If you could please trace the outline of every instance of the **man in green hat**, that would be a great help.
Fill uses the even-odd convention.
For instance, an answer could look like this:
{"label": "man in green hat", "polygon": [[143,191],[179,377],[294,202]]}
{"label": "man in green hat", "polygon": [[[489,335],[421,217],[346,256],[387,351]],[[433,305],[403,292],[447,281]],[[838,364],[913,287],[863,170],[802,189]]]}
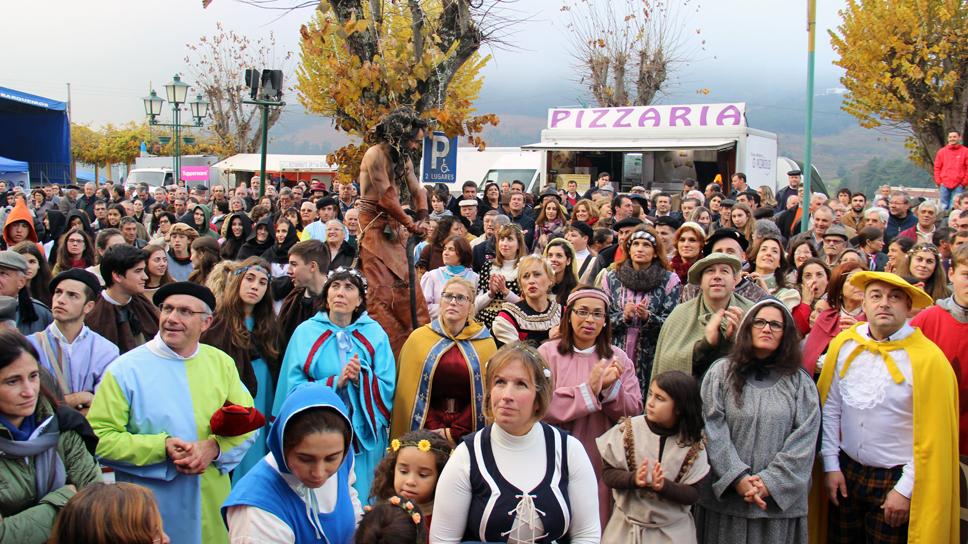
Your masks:
{"label": "man in green hat", "polygon": [[688,283],[700,286],[701,295],[677,306],[666,320],[659,335],[654,359],[652,377],[667,370],[680,370],[701,379],[705,372],[714,361],[726,355],[731,348],[737,328],[745,312],[753,305],[752,301],[735,294],[735,288],[740,279],[741,263],[736,257],[724,253],[714,252],[693,264],[688,273]]}

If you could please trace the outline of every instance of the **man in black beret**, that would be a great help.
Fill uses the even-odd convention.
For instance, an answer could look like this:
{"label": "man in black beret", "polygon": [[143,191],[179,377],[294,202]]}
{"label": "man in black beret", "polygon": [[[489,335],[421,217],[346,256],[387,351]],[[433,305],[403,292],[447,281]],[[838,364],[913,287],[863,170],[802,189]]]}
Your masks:
{"label": "man in black beret", "polygon": [[333,219],[341,219],[340,209],[337,199],[331,196],[328,196],[323,198],[316,203],[319,221],[325,225],[325,223]]}
{"label": "man in black beret", "polygon": [[326,243],[326,223],[333,219],[340,219],[339,214],[339,205],[336,199],[331,196],[326,196],[315,200],[315,204],[317,220],[304,225],[303,234],[303,239],[312,239]]}
{"label": "man in black beret", "polygon": [[802,172],[798,169],[787,171],[788,179],[788,185],[777,192],[776,197],[777,202],[776,207],[777,213],[784,211],[786,208],[787,199],[791,196],[797,196],[800,185]]}
{"label": "man in black beret", "polygon": [[199,543],[227,542],[227,534],[219,510],[230,489],[229,471],[234,470],[253,442],[253,432],[216,434],[209,424],[213,417],[233,408],[252,408],[253,399],[241,380],[234,360],[221,350],[199,342],[201,334],[211,325],[215,298],[207,287],[188,282],[175,282],[162,287],[153,295],[153,301],[160,307],[159,334],[144,344],[119,357],[107,370],[89,411],[88,419],[99,440],[97,455],[116,470],[117,480],[144,485],[154,493],[165,527],[173,542]]}

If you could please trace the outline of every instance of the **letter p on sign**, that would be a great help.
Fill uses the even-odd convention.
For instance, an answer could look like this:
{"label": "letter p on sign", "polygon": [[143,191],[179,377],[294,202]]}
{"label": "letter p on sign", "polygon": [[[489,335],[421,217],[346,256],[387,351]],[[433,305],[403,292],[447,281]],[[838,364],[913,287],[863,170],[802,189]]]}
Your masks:
{"label": "letter p on sign", "polygon": [[457,138],[448,138],[443,132],[434,132],[432,136],[426,136],[424,142],[423,173],[422,178],[424,183],[454,183],[456,179],[457,155]]}

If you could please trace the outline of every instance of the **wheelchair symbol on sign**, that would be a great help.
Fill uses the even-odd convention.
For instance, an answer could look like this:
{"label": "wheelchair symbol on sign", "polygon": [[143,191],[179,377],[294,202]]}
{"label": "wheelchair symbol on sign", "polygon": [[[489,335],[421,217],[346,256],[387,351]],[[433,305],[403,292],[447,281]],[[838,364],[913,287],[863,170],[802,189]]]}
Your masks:
{"label": "wheelchair symbol on sign", "polygon": [[443,174],[448,174],[449,172],[449,167],[447,162],[442,162],[439,168],[439,172]]}

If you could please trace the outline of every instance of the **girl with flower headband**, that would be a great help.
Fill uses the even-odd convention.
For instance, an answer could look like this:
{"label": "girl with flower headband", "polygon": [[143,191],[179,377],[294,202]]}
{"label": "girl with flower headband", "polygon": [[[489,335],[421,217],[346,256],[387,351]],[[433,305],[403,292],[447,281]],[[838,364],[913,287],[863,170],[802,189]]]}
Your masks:
{"label": "girl with flower headband", "polygon": [[[262,258],[250,257],[241,263],[240,267],[228,274],[224,295],[216,309],[212,324],[202,335],[201,341],[219,349],[230,355],[235,362],[241,379],[254,399],[254,406],[261,414],[269,414],[273,405],[276,383],[278,379],[281,344],[278,323],[273,312],[273,299],[269,288],[270,278],[269,265]],[[268,453],[265,438],[268,428],[268,424],[255,441],[233,473],[232,478],[234,484]]]}
{"label": "girl with flower headband", "polygon": [[425,544],[427,540],[427,525],[429,521],[420,507],[412,501],[400,496],[392,496],[384,502],[372,506],[368,506],[355,535],[355,543],[360,544]]}
{"label": "girl with flower headband", "polygon": [[[596,445],[596,438],[613,426],[621,417],[640,414],[642,410],[642,399],[633,363],[622,349],[611,345],[611,328],[608,318],[609,300],[607,294],[596,288],[581,285],[567,300],[566,310],[561,322],[559,338],[545,343],[538,350],[552,371],[552,395],[549,409],[543,420],[566,431],[582,443],[597,473],[602,473],[602,460]],[[604,527],[612,510],[609,489],[600,481],[598,487],[600,518]]]}
{"label": "girl with flower headband", "polygon": [[282,364],[272,412],[274,416],[291,390],[305,382],[321,382],[335,391],[349,408],[355,434],[354,447],[357,479],[354,485],[361,496],[368,496],[374,469],[385,453],[396,380],[396,365],[387,333],[366,311],[367,281],[357,269],[339,267],[330,273],[322,291],[323,309],[314,316],[297,326],[289,341]]}
{"label": "girl with flower headband", "polygon": [[429,532],[438,479],[451,454],[451,447],[447,440],[438,434],[425,430],[421,430],[408,433],[398,439],[391,440],[387,453],[376,469],[369,500],[375,502],[391,499],[396,496],[416,503],[424,513],[425,525]]}
{"label": "girl with flower headband", "polygon": [[941,262],[940,252],[935,244],[927,243],[917,243],[907,251],[907,259],[901,262],[896,273],[903,277],[912,279],[911,283],[920,287],[936,301],[950,296],[951,292],[948,288],[948,279]]}

